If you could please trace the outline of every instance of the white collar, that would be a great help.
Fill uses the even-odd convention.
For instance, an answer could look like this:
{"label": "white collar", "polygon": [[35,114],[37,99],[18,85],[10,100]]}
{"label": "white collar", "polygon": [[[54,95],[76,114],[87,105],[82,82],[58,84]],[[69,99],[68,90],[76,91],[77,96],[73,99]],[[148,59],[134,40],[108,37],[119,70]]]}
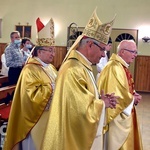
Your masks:
{"label": "white collar", "polygon": [[129,64],[125,62],[122,58],[123,57],[121,57],[117,54],[125,64],[127,67],[128,69],[129,65]]}
{"label": "white collar", "polygon": [[75,51],[84,58],[91,67],[92,65],[92,64],[83,54],[78,51]]}
{"label": "white collar", "polygon": [[40,58],[36,57],[34,58],[41,63],[43,67],[47,67],[49,64],[44,63]]}

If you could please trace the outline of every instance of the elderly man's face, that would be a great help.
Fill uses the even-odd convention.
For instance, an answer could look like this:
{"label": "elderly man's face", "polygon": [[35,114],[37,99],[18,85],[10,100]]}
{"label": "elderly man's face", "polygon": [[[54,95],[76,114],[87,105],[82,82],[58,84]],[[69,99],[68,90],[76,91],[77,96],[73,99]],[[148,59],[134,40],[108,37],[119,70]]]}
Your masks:
{"label": "elderly man's face", "polygon": [[89,59],[92,64],[97,64],[102,57],[105,57],[105,51],[106,45],[102,43],[96,42],[92,42],[91,46],[89,50]]}
{"label": "elderly man's face", "polygon": [[132,63],[137,55],[137,51],[136,44],[134,43],[130,43],[129,42],[128,47],[124,48],[122,48],[122,53],[121,57],[125,60],[125,62],[129,64]]}
{"label": "elderly man's face", "polygon": [[39,51],[38,56],[44,63],[49,64],[53,61],[55,54],[55,47],[47,47],[49,46],[45,47],[41,50]]}

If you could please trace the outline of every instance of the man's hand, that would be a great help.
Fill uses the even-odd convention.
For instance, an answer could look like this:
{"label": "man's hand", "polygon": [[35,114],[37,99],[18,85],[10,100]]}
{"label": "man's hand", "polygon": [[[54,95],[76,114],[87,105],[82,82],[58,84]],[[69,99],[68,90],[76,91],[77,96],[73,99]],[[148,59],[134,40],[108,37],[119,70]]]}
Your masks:
{"label": "man's hand", "polygon": [[134,98],[134,105],[136,105],[141,101],[142,97],[141,95],[135,92],[134,96],[133,94]]}
{"label": "man's hand", "polygon": [[116,104],[118,103],[117,100],[119,97],[120,96],[115,96],[115,93],[108,94],[104,94],[104,90],[102,90],[101,93],[101,98],[105,103],[105,107],[108,108],[108,107],[111,108],[116,108]]}

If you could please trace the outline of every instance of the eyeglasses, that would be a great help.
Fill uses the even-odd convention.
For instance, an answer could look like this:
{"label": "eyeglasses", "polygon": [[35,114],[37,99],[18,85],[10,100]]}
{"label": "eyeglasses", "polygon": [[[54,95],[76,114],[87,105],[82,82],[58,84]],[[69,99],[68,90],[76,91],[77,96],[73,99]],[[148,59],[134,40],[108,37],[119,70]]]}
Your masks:
{"label": "eyeglasses", "polygon": [[51,53],[55,53],[55,50],[53,49],[48,50],[46,49],[41,49],[41,50],[50,52]]}
{"label": "eyeglasses", "polygon": [[124,49],[122,49],[134,54],[138,54],[138,52],[134,50]]}
{"label": "eyeglasses", "polygon": [[105,47],[102,47],[95,42],[93,42],[95,45],[99,47],[101,51],[105,51]]}

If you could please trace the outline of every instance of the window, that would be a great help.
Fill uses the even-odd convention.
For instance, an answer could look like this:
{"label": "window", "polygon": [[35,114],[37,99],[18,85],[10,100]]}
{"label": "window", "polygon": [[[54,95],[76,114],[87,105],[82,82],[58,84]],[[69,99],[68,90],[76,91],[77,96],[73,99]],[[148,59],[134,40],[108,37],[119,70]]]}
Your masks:
{"label": "window", "polygon": [[20,34],[21,38],[26,37],[31,38],[31,26],[27,25],[16,25],[16,30],[20,32]]}

